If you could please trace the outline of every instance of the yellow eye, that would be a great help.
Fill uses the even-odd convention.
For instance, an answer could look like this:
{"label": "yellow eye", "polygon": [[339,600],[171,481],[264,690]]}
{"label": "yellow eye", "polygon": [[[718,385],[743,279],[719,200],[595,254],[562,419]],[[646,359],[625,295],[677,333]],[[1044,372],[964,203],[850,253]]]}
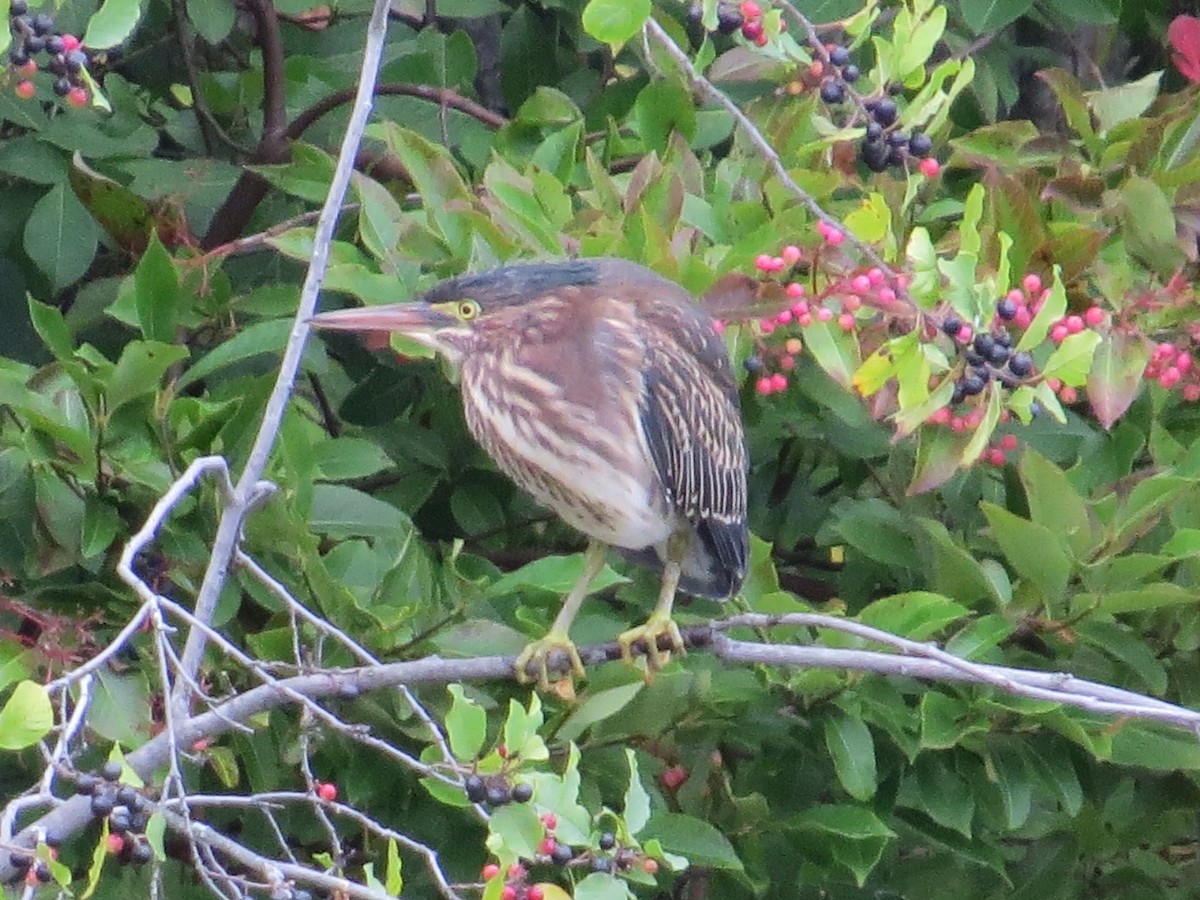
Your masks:
{"label": "yellow eye", "polygon": [[469,321],[475,318],[479,314],[480,310],[479,304],[473,300],[461,300],[455,306],[455,314],[461,321]]}

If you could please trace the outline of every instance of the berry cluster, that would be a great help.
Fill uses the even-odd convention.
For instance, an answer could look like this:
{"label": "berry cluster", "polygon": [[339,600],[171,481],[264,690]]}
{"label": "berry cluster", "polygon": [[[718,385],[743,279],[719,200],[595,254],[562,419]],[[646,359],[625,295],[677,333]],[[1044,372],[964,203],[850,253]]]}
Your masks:
{"label": "berry cluster", "polygon": [[[543,900],[545,890],[538,884],[527,884],[530,866],[570,866],[602,873],[618,873],[628,871],[636,865],[649,875],[657,874],[659,867],[658,861],[635,848],[620,845],[614,832],[603,832],[597,837],[594,849],[576,849],[556,839],[557,818],[552,812],[541,815],[544,832],[536,858],[511,865],[505,873],[505,882],[501,895],[502,900]],[[501,875],[501,866],[489,862],[481,871],[482,880],[488,881]]]}
{"label": "berry cluster", "polygon": [[[764,12],[760,3],[753,0],[745,0],[739,3],[720,3],[717,12],[717,32],[723,35],[731,35],[740,31],[744,38],[760,47],[766,45],[769,41],[764,25],[763,16]],[[703,14],[703,6],[699,3],[694,3],[688,8],[687,19],[692,26],[700,26]],[[786,23],[780,21],[781,28],[786,28]]]}
{"label": "berry cluster", "polygon": [[53,85],[53,92],[72,106],[81,107],[87,103],[89,96],[85,74],[89,59],[78,38],[72,34],[56,32],[53,16],[44,12],[30,15],[27,0],[10,0],[9,26],[13,39],[7,60],[19,78],[15,88],[16,94],[23,99],[32,99],[36,94],[36,86],[31,79],[39,70],[38,56],[44,53],[49,57],[46,67],[56,78]]}
{"label": "berry cluster", "polygon": [[817,61],[810,68],[810,73],[815,77],[821,77],[819,95],[824,102],[831,105],[839,105],[847,99],[848,86],[857,82],[861,75],[859,67],[851,61],[850,49],[842,45],[829,44],[825,46],[828,63]]}
{"label": "berry cluster", "polygon": [[[10,854],[9,862],[28,887],[35,887],[40,884],[46,884],[53,880],[53,875],[46,861],[36,858],[32,852],[15,851]],[[42,842],[48,847],[50,859],[57,859],[57,849],[61,841],[57,836],[48,833],[42,836]]]}
{"label": "berry cluster", "polygon": [[532,799],[533,789],[529,783],[518,783],[513,785],[505,774],[484,777],[474,772],[465,779],[464,786],[467,798],[473,803],[485,803],[493,808],[513,803],[525,803]]}
{"label": "berry cluster", "polygon": [[107,820],[109,828],[108,850],[122,861],[142,865],[153,859],[153,851],[146,839],[144,833],[152,811],[152,804],[145,796],[132,786],[120,784],[121,766],[115,762],[108,762],[95,774],[81,774],[76,782],[76,793],[91,797],[91,812],[96,819]]}
{"label": "berry cluster", "polygon": [[1194,357],[1190,351],[1179,347],[1174,343],[1163,342],[1156,345],[1150,360],[1145,369],[1144,376],[1148,379],[1154,379],[1164,388],[1169,390],[1179,388],[1185,401],[1192,402],[1200,401],[1200,373],[1194,363]]}
{"label": "berry cluster", "polygon": [[745,39],[761,47],[766,45],[769,40],[765,32],[763,21],[763,10],[759,3],[754,0],[745,0],[739,4],[738,11],[742,20],[740,27],[742,35]]}

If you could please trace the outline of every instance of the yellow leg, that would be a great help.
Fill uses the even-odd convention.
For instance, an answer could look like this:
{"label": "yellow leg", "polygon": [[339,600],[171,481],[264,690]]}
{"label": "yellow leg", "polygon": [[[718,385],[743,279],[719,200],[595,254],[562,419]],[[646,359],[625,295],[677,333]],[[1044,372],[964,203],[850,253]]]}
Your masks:
{"label": "yellow leg", "polygon": [[[608,547],[600,542],[594,541],[589,544],[585,554],[583,571],[564,601],[560,611],[546,636],[527,645],[518,656],[515,665],[516,679],[523,684],[536,681],[540,690],[548,690],[550,686],[548,664],[551,654],[561,652],[566,654],[571,664],[572,675],[582,679],[586,674],[577,650],[568,635],[569,629],[581,606],[591,584],[605,565]],[[530,665],[535,666],[536,678],[529,676]]]}
{"label": "yellow leg", "polygon": [[633,662],[633,647],[640,642],[645,646],[647,667],[647,680],[670,661],[670,651],[659,648],[659,638],[667,637],[673,649],[682,655],[685,651],[681,634],[672,617],[673,604],[681,575],[681,561],[687,554],[689,534],[676,534],[668,541],[668,558],[665,563],[658,599],[653,613],[643,625],[624,631],[618,638],[623,657],[628,664]]}

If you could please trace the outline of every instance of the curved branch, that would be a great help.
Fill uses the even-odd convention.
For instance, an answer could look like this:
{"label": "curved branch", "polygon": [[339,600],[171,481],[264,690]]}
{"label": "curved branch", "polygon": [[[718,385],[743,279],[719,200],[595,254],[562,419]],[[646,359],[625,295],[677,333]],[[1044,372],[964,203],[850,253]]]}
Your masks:
{"label": "curved branch", "polygon": [[[406,83],[379,84],[376,89],[376,96],[409,96],[427,100],[441,106],[453,108],[472,116],[492,128],[499,128],[508,123],[507,118],[448,88],[438,88],[426,85]],[[353,99],[355,91],[347,89],[326,96],[299,114],[285,129],[285,135],[290,139],[297,139],[320,118]]]}

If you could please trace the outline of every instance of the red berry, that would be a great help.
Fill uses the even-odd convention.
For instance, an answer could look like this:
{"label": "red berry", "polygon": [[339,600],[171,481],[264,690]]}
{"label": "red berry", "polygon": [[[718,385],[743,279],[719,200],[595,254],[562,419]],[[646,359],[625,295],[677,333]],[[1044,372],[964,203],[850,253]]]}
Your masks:
{"label": "red berry", "polygon": [[1003,450],[997,448],[993,448],[987,451],[986,458],[989,464],[999,467],[1004,465],[1006,461],[1006,456]]}
{"label": "red berry", "polygon": [[936,158],[932,157],[927,157],[920,160],[918,167],[919,171],[925,176],[929,178],[934,178],[940,173],[940,164]]}
{"label": "red berry", "polygon": [[500,874],[500,869],[498,865],[494,863],[489,863],[484,866],[481,872],[481,876],[483,880],[488,881]]}
{"label": "red berry", "polygon": [[123,836],[119,834],[114,834],[110,833],[106,840],[106,848],[108,853],[113,854],[118,854],[124,849],[125,841]]}
{"label": "red berry", "polygon": [[1069,332],[1068,326],[1064,322],[1054,325],[1050,332],[1050,339],[1056,343],[1060,343],[1068,336]]}
{"label": "red berry", "polygon": [[972,340],[974,332],[972,326],[965,324],[960,327],[955,336],[958,341],[962,343],[968,343]]}
{"label": "red berry", "polygon": [[1085,321],[1088,325],[1095,326],[1103,322],[1104,318],[1104,310],[1098,306],[1092,306],[1087,309],[1084,316]]}
{"label": "red berry", "polygon": [[854,277],[851,281],[851,286],[853,290],[860,294],[865,293],[871,288],[872,283],[869,277],[865,274],[861,274]]}
{"label": "red berry", "polygon": [[31,59],[21,66],[16,69],[17,74],[25,78],[30,78],[37,74],[39,70],[39,66],[36,61]]}
{"label": "red berry", "polygon": [[755,19],[747,19],[742,26],[742,34],[748,40],[755,41],[764,36],[764,32],[762,23]]}
{"label": "red berry", "polygon": [[838,318],[839,327],[844,331],[850,331],[854,329],[855,325],[855,318],[853,314],[848,312],[843,312]]}
{"label": "red berry", "polygon": [[544,900],[545,895],[543,889],[537,885],[531,885],[526,892],[526,900]]}
{"label": "red berry", "polygon": [[769,272],[772,270],[773,258],[768,254],[760,254],[756,256],[754,264],[757,269],[763,272]]}
{"label": "red berry", "polygon": [[1061,401],[1066,404],[1072,404],[1076,402],[1078,398],[1078,394],[1075,388],[1068,385],[1063,387],[1059,390],[1058,395]]}
{"label": "red berry", "polygon": [[501,900],[517,900],[517,890],[512,886],[505,886],[502,891],[501,896]]}
{"label": "red berry", "polygon": [[833,311],[827,307],[822,307],[817,310],[817,319],[822,322],[830,322],[833,318]]}
{"label": "red berry", "polygon": [[88,100],[88,93],[86,89],[80,86],[75,86],[70,89],[66,96],[66,100],[69,105],[78,108],[84,106]]}
{"label": "red berry", "polygon": [[69,53],[80,48],[81,42],[74,34],[65,33],[60,36],[63,43],[64,52]]}
{"label": "red berry", "polygon": [[330,802],[336,800],[338,793],[336,785],[332,783],[317,783],[317,794],[323,800]]}
{"label": "red berry", "polygon": [[659,865],[656,859],[646,857],[642,862],[642,868],[644,872],[650,875],[655,875],[659,869]]}
{"label": "red berry", "polygon": [[1023,279],[1022,284],[1026,292],[1032,295],[1038,292],[1042,286],[1042,282],[1039,276],[1033,273],[1028,273]]}
{"label": "red berry", "polygon": [[800,248],[795,245],[786,245],[781,252],[781,257],[787,265],[795,265],[800,259],[802,255]]}
{"label": "red berry", "polygon": [[557,843],[553,837],[544,837],[539,845],[539,852],[546,856],[550,856],[554,851]]}
{"label": "red berry", "polygon": [[788,379],[781,373],[776,373],[771,376],[771,384],[772,392],[777,392],[785,390],[788,385]]}
{"label": "red berry", "polygon": [[1018,438],[1014,435],[1010,434],[1002,437],[1000,443],[1001,448],[1007,451],[1015,450],[1018,445]]}
{"label": "red berry", "polygon": [[688,778],[688,771],[683,765],[677,765],[668,769],[660,776],[662,784],[669,790],[674,791],[684,783]]}
{"label": "red berry", "polygon": [[1070,315],[1063,321],[1069,333],[1073,334],[1081,332],[1085,327],[1083,318],[1077,315]]}
{"label": "red berry", "polygon": [[507,878],[514,880],[522,880],[526,877],[527,873],[526,869],[518,863],[510,865],[507,871]]}
{"label": "red berry", "polygon": [[1184,400],[1188,402],[1195,402],[1200,401],[1200,383],[1193,382],[1188,384],[1183,388],[1182,393]]}
{"label": "red berry", "polygon": [[503,759],[508,759],[508,752],[506,746],[503,744],[498,744],[496,748],[496,752],[499,757]]}
{"label": "red berry", "polygon": [[763,376],[756,380],[755,389],[757,393],[764,396],[770,394],[772,391],[772,381],[770,376]]}
{"label": "red berry", "polygon": [[36,93],[36,87],[31,81],[23,80],[16,85],[15,90],[16,95],[22,99],[30,99],[34,97]]}
{"label": "red berry", "polygon": [[796,300],[804,296],[805,292],[804,286],[796,282],[792,282],[787,285],[785,292],[790,299]]}
{"label": "red berry", "polygon": [[745,0],[740,5],[739,10],[746,19],[756,19],[762,15],[762,10],[760,5],[754,0]]}
{"label": "red berry", "polygon": [[552,832],[557,826],[557,818],[555,814],[551,813],[546,813],[541,816],[541,821],[545,829]]}

